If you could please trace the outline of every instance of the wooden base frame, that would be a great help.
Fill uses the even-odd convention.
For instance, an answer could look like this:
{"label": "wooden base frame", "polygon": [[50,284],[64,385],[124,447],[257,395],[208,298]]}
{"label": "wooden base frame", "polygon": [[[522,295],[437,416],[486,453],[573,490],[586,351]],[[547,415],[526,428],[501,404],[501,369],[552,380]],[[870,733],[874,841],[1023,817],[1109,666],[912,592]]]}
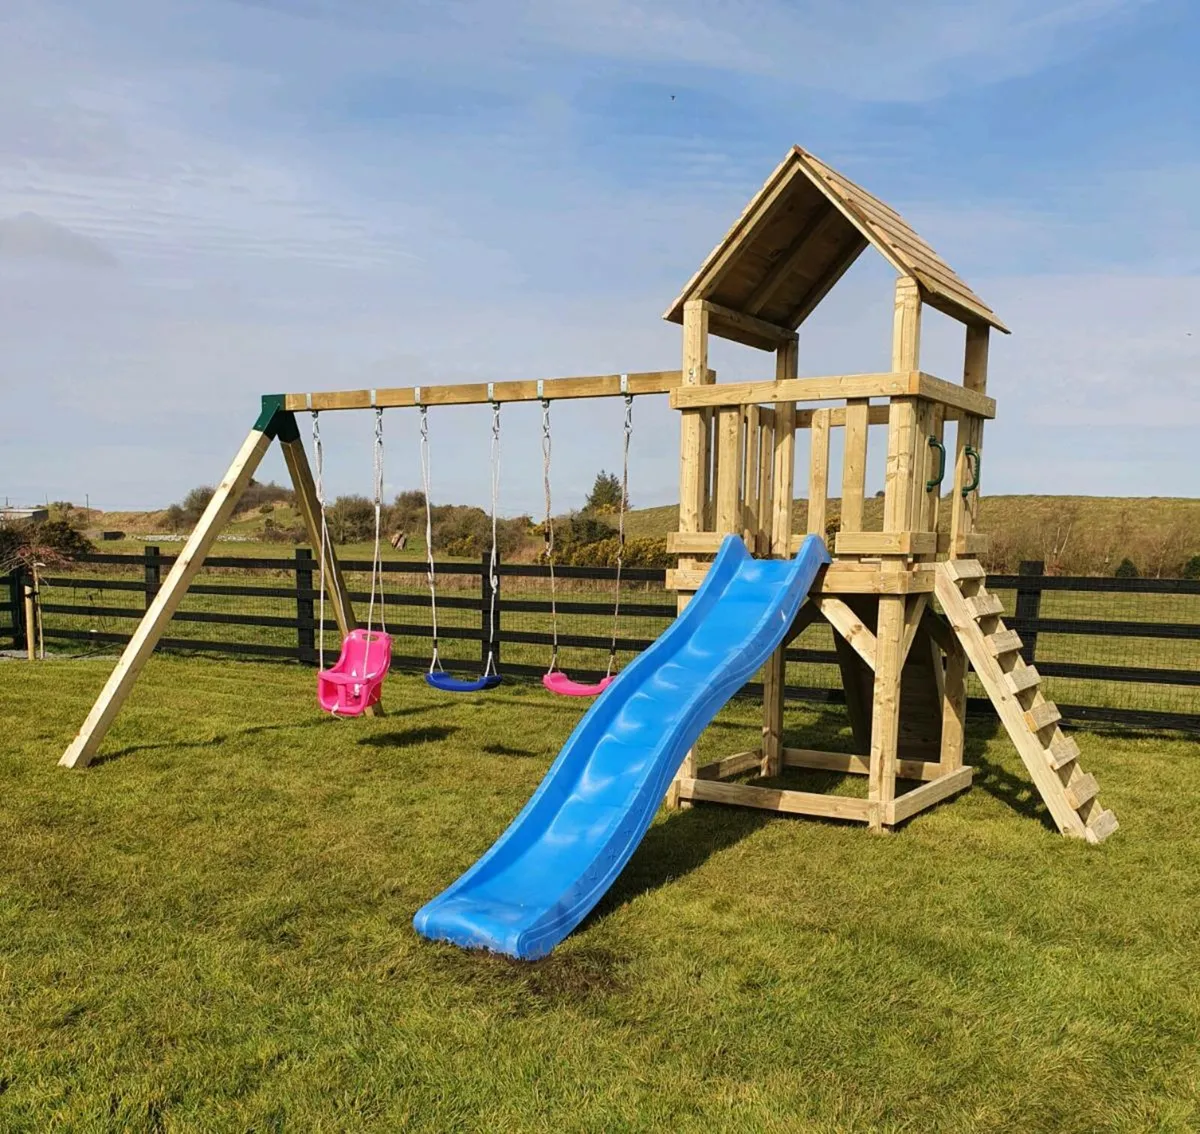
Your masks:
{"label": "wooden base frame", "polygon": [[[871,823],[873,810],[869,799],[728,782],[730,778],[758,768],[761,757],[760,751],[750,750],[701,766],[694,777],[681,779],[679,785],[681,799],[731,804],[784,813]],[[882,827],[891,828],[971,786],[974,768],[963,766],[947,769],[937,762],[899,761],[900,779],[925,781],[888,802],[883,808]],[[807,768],[861,775],[869,775],[870,764],[858,755],[803,749],[783,749],[783,767]]]}

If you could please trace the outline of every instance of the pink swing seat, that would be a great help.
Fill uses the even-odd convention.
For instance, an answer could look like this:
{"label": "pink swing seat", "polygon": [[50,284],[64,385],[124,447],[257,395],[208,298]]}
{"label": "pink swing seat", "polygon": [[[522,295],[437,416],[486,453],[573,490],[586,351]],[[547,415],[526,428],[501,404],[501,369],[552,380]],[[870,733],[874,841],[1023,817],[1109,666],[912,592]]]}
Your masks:
{"label": "pink swing seat", "polygon": [[333,667],[318,674],[318,702],[324,710],[343,716],[358,716],[380,700],[382,683],[390,667],[391,657],[391,638],[386,632],[369,630],[358,628],[345,637],[339,659]]}
{"label": "pink swing seat", "polygon": [[603,692],[615,679],[615,675],[608,675],[595,684],[587,685],[576,682],[571,679],[562,671],[557,670],[543,675],[542,681],[545,688],[553,693],[566,696],[587,697],[596,696]]}

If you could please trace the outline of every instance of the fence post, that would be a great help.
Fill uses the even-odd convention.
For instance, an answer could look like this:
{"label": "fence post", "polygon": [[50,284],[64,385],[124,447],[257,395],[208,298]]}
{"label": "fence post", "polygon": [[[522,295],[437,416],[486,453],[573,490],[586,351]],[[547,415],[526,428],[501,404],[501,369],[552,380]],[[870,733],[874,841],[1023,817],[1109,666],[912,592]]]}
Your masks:
{"label": "fence post", "polygon": [[312,596],[313,588],[313,555],[311,550],[306,548],[295,548],[297,640],[298,660],[303,664],[314,664],[317,656],[314,620],[315,616],[315,604]]}
{"label": "fence post", "polygon": [[[1042,590],[1038,587],[1024,588],[1018,583],[1016,592],[1015,615],[1018,620],[1035,620],[1039,618]],[[1027,665],[1034,665],[1038,632],[1031,629],[1021,629],[1020,634],[1023,643],[1021,654]],[[1044,575],[1044,561],[1023,561],[1019,564],[1018,575],[1026,577],[1040,577]]]}
{"label": "fence post", "polygon": [[[486,668],[490,653],[494,665],[498,668],[500,661],[500,641],[501,637],[499,600],[500,596],[499,575],[498,569],[495,584],[495,599],[496,603],[494,633],[491,618],[491,611],[493,596],[493,588],[491,572],[491,556],[490,551],[482,553],[481,561],[480,622],[481,630],[481,668]],[[497,569],[499,566],[499,559],[497,555]]]}
{"label": "fence post", "polygon": [[24,647],[25,639],[24,622],[23,583],[24,568],[19,565],[12,569],[8,577],[9,599],[12,623],[12,643],[13,649],[20,649]]}
{"label": "fence post", "polygon": [[147,545],[144,550],[144,556],[145,560],[144,573],[146,587],[144,598],[145,609],[149,610],[160,588],[162,579],[161,572],[161,550],[159,546]]}

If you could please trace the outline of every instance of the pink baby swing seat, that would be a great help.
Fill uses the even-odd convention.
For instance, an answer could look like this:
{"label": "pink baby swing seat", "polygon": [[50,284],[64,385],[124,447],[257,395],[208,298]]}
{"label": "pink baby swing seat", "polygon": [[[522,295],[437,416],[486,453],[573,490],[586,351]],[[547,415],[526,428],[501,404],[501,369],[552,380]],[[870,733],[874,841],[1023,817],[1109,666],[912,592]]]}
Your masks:
{"label": "pink baby swing seat", "polygon": [[391,637],[385,632],[358,628],[350,632],[344,640],[340,656],[334,666],[318,674],[318,700],[322,709],[341,716],[358,716],[380,700],[382,683],[390,667],[391,657]]}

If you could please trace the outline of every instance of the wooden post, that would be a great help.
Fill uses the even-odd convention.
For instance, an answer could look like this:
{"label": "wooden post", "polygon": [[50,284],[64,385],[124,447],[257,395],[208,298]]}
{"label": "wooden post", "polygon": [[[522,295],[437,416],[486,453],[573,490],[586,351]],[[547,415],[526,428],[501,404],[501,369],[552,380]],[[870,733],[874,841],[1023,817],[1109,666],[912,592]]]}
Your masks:
{"label": "wooden post", "polygon": [[830,411],[826,409],[815,409],[812,415],[807,533],[817,535],[824,539],[826,535],[830,441]]}
{"label": "wooden post", "polygon": [[[963,766],[967,696],[967,685],[968,659],[960,643],[952,637],[948,643],[949,649],[946,657],[942,691],[942,728],[940,750],[940,758],[943,774],[955,771]],[[939,664],[939,657],[934,657],[934,665]]]}
{"label": "wooden post", "polygon": [[24,571],[22,567],[18,565],[10,573],[8,577],[8,590],[11,615],[12,645],[13,649],[20,649],[23,641],[23,586],[22,582]]}
{"label": "wooden post", "polygon": [[740,490],[742,469],[743,410],[737,406],[720,408],[716,423],[719,452],[719,474],[715,495],[716,519],[715,528],[718,533],[741,532],[741,494]]}
{"label": "wooden post", "polygon": [[28,661],[33,662],[36,658],[36,621],[37,617],[35,601],[35,587],[33,581],[24,583],[25,637],[25,642]]}
{"label": "wooden post", "polygon": [[144,574],[145,586],[144,609],[149,609],[161,586],[161,549],[157,546],[148,545],[144,549]]}
{"label": "wooden post", "polygon": [[852,399],[847,402],[844,435],[844,450],[839,531],[854,532],[863,531],[863,515],[869,424],[869,399]]}
{"label": "wooden post", "polygon": [[[1020,622],[1034,621],[1039,617],[1042,592],[1040,586],[1024,586],[1018,581],[1015,597],[1014,616]],[[1017,627],[1023,642],[1021,653],[1026,664],[1031,666],[1035,664],[1035,657],[1038,631],[1019,624]],[[1022,577],[1042,577],[1044,573],[1044,561],[1021,561],[1018,568],[1018,575]]]}
{"label": "wooden post", "polygon": [[[684,532],[700,531],[708,513],[709,499],[709,465],[712,448],[710,422],[712,413],[706,409],[681,413],[679,531]],[[706,384],[708,380],[708,313],[702,300],[690,300],[684,304],[683,323],[682,382],[686,385]],[[667,793],[667,807],[691,807],[679,794],[679,780],[694,778],[697,765],[696,750],[694,746],[686,755]],[[695,558],[680,558],[679,569],[695,569],[697,562]],[[677,609],[682,612],[690,596],[681,592],[677,596]]]}
{"label": "wooden post", "polygon": [[[886,806],[894,800],[898,757],[900,699],[906,602],[904,594],[880,594],[876,635],[875,676],[872,707],[868,802],[870,830],[883,831]],[[890,403],[883,531],[903,532],[912,530],[918,417],[916,399],[896,396]],[[896,282],[893,333],[892,370],[897,372],[919,370],[921,299],[917,281],[904,276]],[[880,568],[885,575],[898,575],[906,570],[903,557],[884,557]]]}
{"label": "wooden post", "polygon": [[295,554],[297,634],[297,657],[302,664],[313,665],[317,662],[315,619],[315,605],[313,597],[314,579],[312,550],[306,548],[296,548]]}
{"label": "wooden post", "polygon": [[898,758],[900,688],[902,665],[902,642],[905,612],[905,596],[884,594],[880,596],[875,655],[875,677],[871,732],[870,764],[868,792],[870,830],[883,831],[883,816],[886,805],[894,800]]}
{"label": "wooden post", "polygon": [[[790,555],[791,523],[794,488],[795,402],[775,402],[774,410],[773,452],[769,455],[772,465],[772,504],[770,534],[770,553],[772,557],[785,558]],[[761,775],[768,776],[778,775],[782,766],[782,745],[786,670],[786,641],[770,656],[764,673],[763,736]],[[798,338],[791,338],[776,349],[776,381],[795,379],[798,372]],[[764,452],[763,461],[768,460],[768,454]]]}
{"label": "wooden post", "polygon": [[173,566],[164,584],[132,636],[82,727],[59,761],[60,765],[72,768],[86,767],[95,755],[107,731],[123,704],[219,532],[228,520],[268,447],[277,427],[276,416],[268,417],[264,409],[264,415],[250,432]]}
{"label": "wooden post", "polygon": [[[963,490],[975,479],[982,451],[983,418],[963,412],[957,429],[954,482],[951,504],[950,558],[968,555],[965,539],[974,529],[978,516],[979,486],[964,496]],[[966,329],[963,384],[966,388],[986,394],[990,330],[987,325],[968,325]],[[969,457],[969,450],[974,452],[974,457]]]}

